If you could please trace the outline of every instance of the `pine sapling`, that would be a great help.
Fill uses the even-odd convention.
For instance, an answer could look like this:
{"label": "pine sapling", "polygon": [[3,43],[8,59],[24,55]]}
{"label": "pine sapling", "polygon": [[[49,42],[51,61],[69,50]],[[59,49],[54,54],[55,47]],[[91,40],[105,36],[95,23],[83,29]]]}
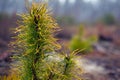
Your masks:
{"label": "pine sapling", "polygon": [[22,19],[21,20],[23,21],[20,21],[20,26],[14,30],[17,35],[14,37],[15,41],[11,43],[14,48],[15,53],[17,53],[17,55],[13,57],[18,61],[15,64],[15,68],[17,72],[18,80],[74,80],[81,80],[80,76],[78,75],[82,72],[80,67],[79,63],[75,62],[80,59],[77,59],[76,52],[70,53],[69,55],[63,54],[65,55],[55,52],[55,51],[61,47],[57,42],[57,39],[55,39],[53,34],[58,30],[60,29],[52,18],[49,13],[49,11],[47,8],[47,3],[42,2],[40,3],[32,3],[32,5],[33,6],[29,7],[28,13],[27,13],[20,15]]}
{"label": "pine sapling", "polygon": [[32,3],[32,5],[30,9],[28,14],[22,14],[21,17],[22,19],[21,23],[22,23],[18,28],[17,27],[15,33],[18,35],[15,38],[15,42],[13,42],[13,45],[16,51],[16,52],[21,53],[17,56],[19,59],[20,69],[19,71],[21,76],[21,80],[39,80],[38,70],[38,63],[42,63],[42,61],[45,57],[45,54],[51,52],[52,52],[60,47],[56,42],[56,40],[53,36],[53,34],[57,29],[58,28],[56,24],[50,15],[48,10],[47,7],[46,3]]}

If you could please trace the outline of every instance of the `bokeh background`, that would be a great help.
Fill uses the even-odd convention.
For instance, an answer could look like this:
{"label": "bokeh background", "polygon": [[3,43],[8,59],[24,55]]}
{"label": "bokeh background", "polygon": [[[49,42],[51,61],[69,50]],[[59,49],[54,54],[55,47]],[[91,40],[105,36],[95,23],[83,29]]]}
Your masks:
{"label": "bokeh background", "polygon": [[[45,0],[48,1],[48,6],[52,13],[53,18],[55,18],[55,19],[58,24],[58,25],[62,30],[58,32],[59,33],[54,36],[60,40],[58,41],[62,46],[63,44],[62,50],[68,49],[72,51],[76,49],[81,49],[82,51],[78,54],[82,56],[81,60],[85,73],[84,77],[89,80],[120,80],[120,0]],[[10,57],[14,54],[10,52],[10,47],[9,49],[8,45],[12,39],[11,37],[15,34],[12,33],[12,28],[18,27],[17,20],[21,18],[15,14],[19,14],[26,13],[26,4],[27,0],[0,0],[0,74],[1,76],[10,74],[7,72],[10,68],[10,62],[11,64],[12,60]],[[33,0],[29,0],[29,3],[33,2],[31,1]],[[35,0],[38,1],[40,0]]]}

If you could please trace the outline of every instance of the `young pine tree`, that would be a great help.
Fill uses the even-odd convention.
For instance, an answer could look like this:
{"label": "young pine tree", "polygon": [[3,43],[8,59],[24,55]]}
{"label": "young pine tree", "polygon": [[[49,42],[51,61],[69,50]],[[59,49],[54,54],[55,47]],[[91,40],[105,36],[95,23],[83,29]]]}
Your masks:
{"label": "young pine tree", "polygon": [[15,40],[12,44],[16,53],[19,53],[15,57],[17,61],[17,67],[16,65],[17,71],[17,75],[19,79],[17,80],[73,80],[73,79],[77,80],[81,80],[81,77],[80,79],[79,74],[81,74],[81,68],[77,65],[75,65],[80,63],[76,63],[76,56],[74,52],[68,55],[64,55],[53,53],[56,50],[60,48],[60,45],[55,41],[58,40],[54,38],[53,35],[57,30],[58,28],[56,24],[50,15],[48,10],[47,8],[47,4],[42,2],[43,3],[32,3],[32,5],[29,10],[29,13],[23,14],[21,15],[22,21],[20,21],[20,25],[21,24],[18,28],[16,28],[15,32],[17,35],[15,36]]}
{"label": "young pine tree", "polygon": [[21,65],[20,68],[21,80],[38,80],[38,63],[42,63],[42,61],[45,57],[45,54],[49,52],[51,52],[60,47],[56,42],[56,40],[57,39],[53,38],[53,33],[57,30],[58,26],[57,28],[56,24],[50,15],[48,10],[47,7],[46,3],[32,3],[32,5],[30,9],[29,10],[29,14],[23,14],[21,15],[22,21],[21,20],[22,25],[21,25],[17,28],[16,29],[17,36],[15,37],[16,41],[12,43],[15,49],[20,55],[18,57]]}

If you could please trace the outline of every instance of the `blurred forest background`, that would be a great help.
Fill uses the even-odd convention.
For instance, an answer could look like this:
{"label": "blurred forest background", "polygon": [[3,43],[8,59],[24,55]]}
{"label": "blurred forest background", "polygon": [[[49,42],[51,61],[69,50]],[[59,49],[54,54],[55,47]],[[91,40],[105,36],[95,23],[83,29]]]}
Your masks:
{"label": "blurred forest background", "polygon": [[[67,19],[72,22],[71,25],[72,23],[87,22],[92,23],[98,21],[102,18],[109,15],[112,17],[114,17],[116,21],[119,21],[120,17],[119,6],[120,8],[120,1],[118,0],[48,0],[49,4],[50,7],[52,8],[53,16],[59,20],[62,21],[61,18],[62,18],[64,22],[64,17],[66,21]],[[18,13],[24,13],[26,11],[25,4],[25,0],[19,0],[21,1],[15,0],[0,0],[0,13],[3,14],[1,13],[6,13],[6,15],[9,14],[7,15],[12,15]],[[29,0],[30,2],[32,1],[30,0]],[[62,22],[61,24],[63,24]]]}
{"label": "blurred forest background", "polygon": [[[59,43],[64,45],[73,49],[79,48],[82,49],[87,48],[85,52],[82,53],[88,53],[84,55],[84,57],[83,62],[85,67],[85,71],[88,73],[84,76],[91,80],[120,80],[120,0],[47,0],[53,16],[58,24],[62,29],[62,31],[61,31],[56,35],[55,36],[60,39]],[[11,36],[13,36],[12,32],[12,28],[18,27],[17,20],[21,18],[15,14],[19,14],[26,13],[26,8],[25,3],[26,5],[26,0],[0,0],[0,75],[7,75],[10,68],[10,64],[12,61],[10,57],[13,54],[9,52],[9,50],[8,45],[11,40]],[[79,36],[83,36],[81,37],[75,37],[76,35]],[[29,0],[30,4],[33,0]],[[92,38],[94,35],[94,39]],[[40,0],[35,0],[38,1]],[[77,48],[76,46],[77,43]]]}

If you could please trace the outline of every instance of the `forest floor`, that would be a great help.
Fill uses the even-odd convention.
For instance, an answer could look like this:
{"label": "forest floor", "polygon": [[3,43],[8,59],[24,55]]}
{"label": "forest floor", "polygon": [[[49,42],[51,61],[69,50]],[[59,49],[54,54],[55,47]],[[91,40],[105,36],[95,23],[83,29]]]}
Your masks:
{"label": "forest floor", "polygon": [[[113,40],[111,41],[104,40],[106,41],[98,40],[94,45],[93,43],[93,48],[94,50],[88,54],[84,55],[81,55],[84,57],[81,60],[84,67],[85,73],[84,77],[89,80],[120,80],[120,29],[119,31],[117,27],[110,27],[104,28],[104,27],[99,29],[91,27],[89,28],[87,27],[85,32],[86,32],[85,36],[89,34],[97,35],[99,38],[99,34],[101,34],[106,38],[110,38]],[[9,53],[8,48],[6,45],[9,43],[7,42],[5,42],[1,37],[0,42],[0,75],[4,75],[8,74],[8,70],[10,69],[10,65],[11,61],[10,56],[13,54]],[[56,36],[61,40],[60,44],[61,43],[63,44],[67,42],[71,39],[72,35],[75,35],[78,31],[78,29],[76,28],[70,27],[72,28],[66,27],[68,28],[63,28],[63,30],[59,32]],[[65,42],[63,43],[61,42]]]}

